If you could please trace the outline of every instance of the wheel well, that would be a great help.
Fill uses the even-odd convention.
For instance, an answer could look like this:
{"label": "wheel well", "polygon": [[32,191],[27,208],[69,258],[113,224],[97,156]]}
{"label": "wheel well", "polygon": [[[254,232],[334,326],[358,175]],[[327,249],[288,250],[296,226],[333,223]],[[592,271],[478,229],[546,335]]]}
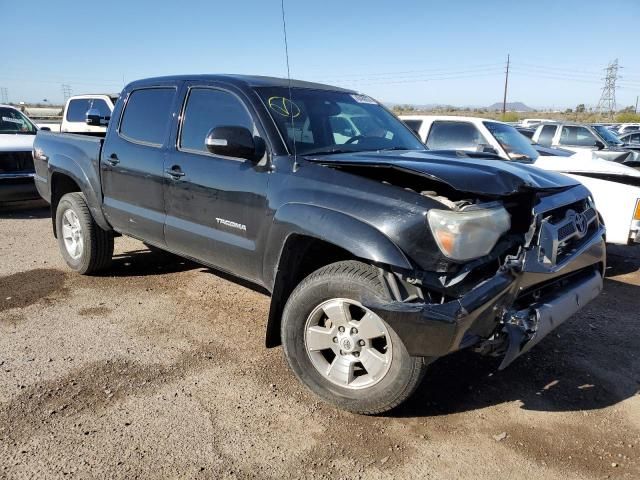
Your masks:
{"label": "wheel well", "polygon": [[358,258],[346,250],[331,243],[312,237],[294,234],[288,238],[283,248],[278,264],[271,300],[271,304],[266,335],[266,347],[274,347],[281,344],[280,332],[281,318],[286,302],[294,289],[304,278],[316,270],[324,266],[335,262],[347,260],[357,260]]}
{"label": "wheel well", "polygon": [[63,174],[57,173],[53,173],[51,180],[51,210],[52,224],[54,236],[56,236],[55,220],[57,207],[60,200],[66,194],[74,192],[81,192],[81,189],[73,179]]}

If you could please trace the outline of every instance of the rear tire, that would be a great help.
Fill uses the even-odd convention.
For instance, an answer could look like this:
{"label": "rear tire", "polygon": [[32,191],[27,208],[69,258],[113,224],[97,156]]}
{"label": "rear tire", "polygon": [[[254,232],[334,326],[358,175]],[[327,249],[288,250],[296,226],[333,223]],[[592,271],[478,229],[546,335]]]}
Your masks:
{"label": "rear tire", "polygon": [[[386,322],[364,306],[369,301],[389,301],[376,269],[369,265],[356,261],[343,261],[326,266],[312,273],[299,284],[288,299],[282,316],[281,335],[286,359],[297,378],[319,397],[343,409],[362,414],[378,414],[391,410],[409,398],[421,382],[428,363],[424,358],[410,356],[400,338]],[[344,313],[346,321],[340,319]]]}
{"label": "rear tire", "polygon": [[91,274],[107,268],[111,265],[114,247],[114,239],[113,232],[104,230],[96,223],[91,214],[83,193],[75,192],[64,195],[58,204],[56,211],[56,230],[59,247],[65,261],[71,269],[81,274]]}

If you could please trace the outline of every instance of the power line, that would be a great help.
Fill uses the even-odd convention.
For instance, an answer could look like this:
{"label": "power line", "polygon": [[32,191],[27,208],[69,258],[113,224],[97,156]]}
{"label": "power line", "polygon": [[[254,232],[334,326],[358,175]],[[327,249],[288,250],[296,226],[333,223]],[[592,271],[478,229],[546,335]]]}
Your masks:
{"label": "power line", "polygon": [[427,74],[431,75],[467,72],[471,72],[479,70],[484,70],[492,68],[502,67],[505,63],[496,63],[475,65],[467,66],[463,68],[458,67],[448,68],[434,68],[413,70],[364,73],[358,73],[335,75],[325,78],[330,80],[341,79],[353,79],[364,78],[369,79],[373,77],[389,77],[396,78],[400,75],[419,76]]}

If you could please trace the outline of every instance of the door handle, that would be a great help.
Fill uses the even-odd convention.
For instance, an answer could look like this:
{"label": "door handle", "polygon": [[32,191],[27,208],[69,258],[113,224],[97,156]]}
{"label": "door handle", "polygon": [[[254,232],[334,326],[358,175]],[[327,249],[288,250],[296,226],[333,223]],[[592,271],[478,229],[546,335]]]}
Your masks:
{"label": "door handle", "polygon": [[108,158],[106,161],[108,161],[106,162],[112,166],[113,166],[117,165],[120,161],[117,155],[118,154],[112,153]]}
{"label": "door handle", "polygon": [[165,170],[166,173],[174,179],[178,179],[185,176],[185,174],[178,165],[174,165],[173,167],[166,169]]}

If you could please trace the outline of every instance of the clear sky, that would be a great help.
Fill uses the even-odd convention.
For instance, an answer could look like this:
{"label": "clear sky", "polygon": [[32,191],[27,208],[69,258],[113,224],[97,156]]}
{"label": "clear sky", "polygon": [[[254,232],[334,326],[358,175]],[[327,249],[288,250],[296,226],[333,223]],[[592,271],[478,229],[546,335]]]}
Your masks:
{"label": "clear sky", "polygon": [[[501,0],[391,0],[325,0],[319,1],[285,0],[292,77],[354,88],[386,102],[423,104],[434,103],[483,106],[502,100],[505,60],[509,53],[513,64],[508,99],[537,107],[574,107],[577,103],[596,104],[601,92],[603,68],[616,57],[623,67],[616,98],[620,107],[633,104],[640,93],[640,0],[541,0],[529,1]],[[10,101],[62,101],[62,83],[71,85],[73,93],[119,92],[125,82],[148,76],[187,73],[245,73],[286,76],[280,0],[191,1],[171,2],[140,0],[82,1],[0,0],[0,20],[3,42],[0,51],[0,87],[7,88]]]}

